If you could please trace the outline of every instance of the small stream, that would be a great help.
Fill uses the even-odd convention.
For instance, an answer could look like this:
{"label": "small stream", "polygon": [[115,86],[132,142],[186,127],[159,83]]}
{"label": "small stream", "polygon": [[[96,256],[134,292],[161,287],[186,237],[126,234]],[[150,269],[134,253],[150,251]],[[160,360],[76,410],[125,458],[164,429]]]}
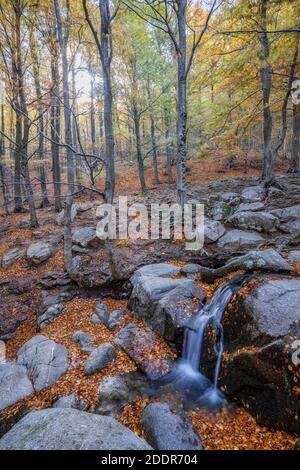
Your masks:
{"label": "small stream", "polygon": [[[200,406],[205,406],[209,408],[214,408],[221,407],[225,402],[225,398],[218,388],[218,382],[224,347],[224,337],[222,323],[222,317],[232,297],[249,279],[249,277],[236,276],[222,285],[216,291],[211,301],[207,304],[189,320],[185,324],[183,351],[182,357],[177,362],[170,373],[163,379],[163,383],[182,391],[189,402],[193,402]],[[214,366],[213,378],[211,381],[205,374],[201,363],[207,328],[209,324],[213,326],[217,333],[217,337],[215,345],[215,350],[216,360]]]}

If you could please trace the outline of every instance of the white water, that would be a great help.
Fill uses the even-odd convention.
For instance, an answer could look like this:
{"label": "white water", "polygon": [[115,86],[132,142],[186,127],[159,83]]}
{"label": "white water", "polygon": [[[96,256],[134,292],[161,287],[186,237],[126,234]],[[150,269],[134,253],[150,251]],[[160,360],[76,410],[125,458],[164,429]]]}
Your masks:
{"label": "white water", "polygon": [[[171,379],[179,384],[183,388],[192,391],[193,399],[197,399],[198,403],[210,407],[216,407],[221,406],[224,402],[224,398],[222,394],[218,389],[218,382],[224,348],[223,328],[221,323],[223,315],[234,293],[238,291],[241,286],[245,282],[239,277],[235,277],[218,288],[215,293],[210,303],[206,305],[186,323],[182,359],[179,360],[176,366],[171,373]],[[216,348],[216,360],[213,377],[213,381],[211,381],[205,376],[201,362],[205,335],[207,327],[209,323],[214,325],[214,327],[218,333],[218,341],[215,346]]]}

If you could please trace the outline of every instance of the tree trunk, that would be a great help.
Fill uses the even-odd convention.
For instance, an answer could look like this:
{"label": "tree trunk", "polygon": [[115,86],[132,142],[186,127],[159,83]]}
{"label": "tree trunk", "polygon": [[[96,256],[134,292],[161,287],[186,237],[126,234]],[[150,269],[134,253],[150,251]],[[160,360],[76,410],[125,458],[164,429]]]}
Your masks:
{"label": "tree trunk", "polygon": [[166,146],[167,162],[167,166],[168,184],[173,184],[174,182],[172,171],[173,158],[173,154],[171,145],[170,140],[170,119],[169,112],[167,108],[166,107],[164,111],[165,117],[165,132]]}
{"label": "tree trunk", "polygon": [[55,205],[55,209],[58,213],[62,210],[61,197],[61,180],[60,157],[59,145],[55,143],[60,141],[61,124],[60,123],[61,115],[59,99],[59,86],[58,57],[56,47],[51,56],[51,77],[52,81],[51,100],[51,147],[52,163],[53,181]]}
{"label": "tree trunk", "polygon": [[133,112],[134,120],[135,132],[136,140],[136,144],[137,160],[138,164],[139,176],[142,192],[145,193],[147,192],[146,182],[145,181],[144,168],[144,164],[142,154],[141,146],[140,125],[140,115],[136,109],[134,109],[134,114]]}
{"label": "tree trunk", "polygon": [[299,173],[299,169],[300,149],[300,105],[295,105],[294,103],[293,108],[293,125],[292,146],[292,150],[290,170],[288,170],[292,173]]}
{"label": "tree trunk", "polygon": [[185,200],[185,187],[186,165],[186,136],[187,114],[187,93],[186,86],[187,86],[186,73],[186,0],[182,0],[178,3],[177,14],[179,45],[179,50],[177,54],[177,115],[177,202],[183,207]]}
{"label": "tree trunk", "polygon": [[158,169],[157,154],[157,147],[155,131],[155,126],[153,114],[151,113],[150,117],[151,125],[151,134],[152,150],[153,160],[154,180],[154,184],[160,184]]}
{"label": "tree trunk", "polygon": [[268,0],[262,0],[261,11],[261,15],[262,23],[261,27],[264,33],[260,34],[261,52],[261,60],[260,77],[262,86],[263,98],[263,126],[264,148],[264,156],[262,178],[266,186],[270,184],[273,178],[274,154],[272,147],[272,129],[273,125],[272,118],[272,114],[270,108],[270,97],[272,82],[272,70],[271,66],[268,62],[270,54],[270,48],[267,30],[267,6]]}
{"label": "tree trunk", "polygon": [[2,187],[3,199],[3,206],[7,215],[9,214],[8,206],[9,204],[9,191],[8,189],[6,176],[5,169],[5,163],[1,162],[6,159],[5,158],[6,153],[5,142],[4,133],[5,135],[5,127],[4,104],[2,104],[1,107],[1,129],[3,133],[3,134],[0,135],[0,182]]}

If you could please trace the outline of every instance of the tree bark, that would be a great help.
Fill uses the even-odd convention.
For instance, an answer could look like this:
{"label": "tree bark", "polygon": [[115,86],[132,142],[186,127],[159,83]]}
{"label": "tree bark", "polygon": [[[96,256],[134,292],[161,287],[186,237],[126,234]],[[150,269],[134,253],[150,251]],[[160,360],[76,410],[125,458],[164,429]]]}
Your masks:
{"label": "tree bark", "polygon": [[261,61],[260,76],[262,88],[263,100],[263,124],[264,154],[262,178],[266,186],[270,184],[273,178],[274,154],[272,147],[272,130],[273,124],[272,115],[270,107],[270,97],[272,82],[272,70],[271,66],[268,62],[270,55],[270,47],[267,29],[267,8],[268,0],[262,0],[261,9],[261,28],[264,32],[260,34],[261,54]]}
{"label": "tree bark", "polygon": [[173,184],[174,182],[172,171],[173,160],[173,156],[172,147],[170,141],[170,119],[169,112],[167,108],[166,107],[164,111],[165,119],[165,130],[166,148],[167,162],[167,166],[168,184]]}
{"label": "tree bark", "polygon": [[146,181],[145,183],[144,164],[142,154],[141,145],[140,124],[140,115],[138,111],[134,107],[133,113],[135,130],[136,142],[136,147],[137,157],[139,176],[142,192],[145,193],[147,192]]}
{"label": "tree bark", "polygon": [[291,173],[299,173],[299,169],[300,149],[300,105],[295,105],[294,103],[293,108],[293,125],[292,146],[292,150],[290,170]]}
{"label": "tree bark", "polygon": [[61,197],[61,180],[60,157],[60,147],[55,142],[60,142],[61,124],[60,125],[61,115],[59,97],[59,82],[58,59],[58,55],[56,47],[55,45],[51,55],[51,78],[52,82],[51,97],[51,146],[52,164],[53,182],[55,205],[55,209],[58,213],[62,210]]}

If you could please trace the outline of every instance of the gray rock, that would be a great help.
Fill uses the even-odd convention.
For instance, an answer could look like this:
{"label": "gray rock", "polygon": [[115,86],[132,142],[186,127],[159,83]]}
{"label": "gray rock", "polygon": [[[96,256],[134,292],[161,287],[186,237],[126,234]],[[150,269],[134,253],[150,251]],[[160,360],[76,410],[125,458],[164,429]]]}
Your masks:
{"label": "gray rock", "polygon": [[[163,348],[158,338],[150,328],[143,329],[132,323],[129,323],[116,334],[115,344],[123,349],[137,365],[141,371],[145,372],[150,379],[154,380],[164,375],[171,370],[174,363],[171,357]],[[158,358],[156,361],[150,351],[155,351],[159,351]]]}
{"label": "gray rock", "polygon": [[91,322],[96,325],[98,324],[102,324],[102,322],[98,316],[98,315],[94,313],[91,318]]}
{"label": "gray rock", "polygon": [[65,373],[68,368],[68,351],[64,346],[53,341],[42,335],[35,336],[25,343],[23,347],[17,352],[17,364],[23,365],[27,368],[29,376],[31,377],[35,391],[39,391],[53,384]]}
{"label": "gray rock", "polygon": [[147,441],[151,444],[154,449],[159,450],[202,450],[203,448],[201,441],[193,428],[188,416],[184,412],[179,413],[172,409],[172,406],[166,403],[150,403],[145,409],[143,413],[142,420],[144,430]]}
{"label": "gray rock", "polygon": [[95,313],[99,319],[101,323],[103,323],[106,327],[108,324],[109,316],[109,312],[107,307],[105,303],[99,302],[96,306],[96,311]]}
{"label": "gray rock", "polygon": [[52,250],[51,246],[47,243],[42,242],[38,242],[31,245],[29,247],[26,254],[28,261],[32,264],[36,266],[49,259],[52,255]]}
{"label": "gray rock", "polygon": [[96,247],[100,244],[101,240],[97,237],[96,230],[94,227],[84,227],[75,230],[72,236],[72,241],[74,244],[84,248],[91,247]]}
{"label": "gray rock", "polygon": [[83,411],[86,407],[85,403],[81,402],[82,401],[77,400],[75,395],[74,393],[69,395],[61,397],[54,403],[52,407],[55,408],[66,408],[71,409],[69,408],[77,409]]}
{"label": "gray rock", "polygon": [[34,391],[31,383],[28,377],[27,371],[26,367],[12,363],[8,363],[4,364],[0,364],[0,410],[12,405],[27,396],[32,394]]}
{"label": "gray rock", "polygon": [[[199,288],[193,279],[172,279],[166,276],[163,270],[163,276],[147,274],[156,271],[152,266],[147,271],[143,268],[135,273],[130,280],[133,288],[129,301],[129,306],[133,312],[134,317],[144,322],[163,337],[172,342],[182,341],[183,325],[186,320],[201,307],[206,295],[203,289]],[[160,272],[158,268],[156,273]]]}
{"label": "gray rock", "polygon": [[219,248],[225,251],[232,252],[243,252],[248,250],[252,248],[256,248],[265,242],[265,239],[259,234],[255,232],[248,231],[244,231],[233,229],[225,234],[224,236],[219,239],[217,243]]}
{"label": "gray rock", "polygon": [[264,208],[264,204],[261,202],[256,202],[252,203],[241,203],[238,207],[236,211],[236,212],[249,211],[260,211]]}
{"label": "gray rock", "polygon": [[[75,219],[78,213],[80,208],[80,204],[76,203],[74,203],[72,204],[71,213],[71,221],[73,222]],[[56,224],[59,225],[64,225],[65,221],[65,209],[61,209],[63,210],[57,215],[56,220]]]}
{"label": "gray rock", "polygon": [[292,243],[295,244],[299,243],[300,237],[300,219],[298,220],[290,220],[289,222],[280,225],[280,229],[286,233],[290,234],[292,237]]}
{"label": "gray rock", "polygon": [[60,315],[63,311],[63,305],[61,304],[55,304],[51,306],[43,313],[44,314],[38,316],[37,321],[37,325],[39,329],[42,329],[48,324],[55,318]]}
{"label": "gray rock", "polygon": [[242,202],[249,203],[257,202],[261,202],[264,198],[265,194],[265,191],[263,187],[259,186],[251,186],[253,187],[245,188],[243,191],[241,195]]}
{"label": "gray rock", "polygon": [[84,366],[85,374],[90,375],[107,367],[116,357],[117,353],[113,346],[109,343],[104,343],[92,351]]}
{"label": "gray rock", "polygon": [[271,213],[277,217],[283,222],[286,222],[300,218],[300,204],[296,205],[279,209],[272,210]]}
{"label": "gray rock", "polygon": [[1,266],[2,264],[2,267],[8,267],[12,265],[13,263],[22,258],[25,256],[25,250],[14,248],[13,248],[3,255]]}
{"label": "gray rock", "polygon": [[212,219],[217,221],[221,221],[227,219],[231,214],[233,209],[232,208],[228,203],[219,201],[215,203],[214,204],[210,211]]}
{"label": "gray rock", "polygon": [[109,317],[108,326],[109,329],[112,329],[117,327],[121,325],[126,315],[126,311],[124,310],[115,310],[113,311],[112,311]]}
{"label": "gray rock", "polygon": [[151,450],[151,447],[142,439],[112,418],[107,416],[102,416],[71,409],[52,408],[38,411],[34,411],[28,414],[23,418],[6,434],[0,440],[0,449],[3,450]]}
{"label": "gray rock", "polygon": [[221,196],[221,200],[227,203],[231,204],[232,202],[237,203],[235,202],[239,201],[239,197],[237,193],[233,192],[224,192]]}
{"label": "gray rock", "polygon": [[137,279],[138,278],[146,276],[151,277],[160,277],[162,278],[174,276],[179,273],[180,269],[179,267],[170,264],[164,263],[159,263],[155,264],[152,264],[144,266],[138,269],[134,274],[131,279],[131,283],[135,283]]}
{"label": "gray rock", "polygon": [[121,412],[125,405],[126,405],[135,399],[137,395],[143,393],[148,383],[146,377],[142,374],[138,372],[128,372],[130,373],[120,374],[108,377],[104,380],[100,386],[96,408],[96,413],[103,415],[115,416]]}
{"label": "gray rock", "polygon": [[186,265],[182,267],[181,266],[180,273],[185,274],[196,274],[200,272],[201,270],[201,265],[199,265],[195,263],[191,263]]}
{"label": "gray rock", "polygon": [[267,212],[253,211],[240,211],[232,215],[226,222],[231,225],[240,229],[251,230],[255,230],[260,232],[264,232],[268,233],[274,231],[277,227],[279,222],[277,218],[272,214]]}
{"label": "gray rock", "polygon": [[93,339],[91,335],[89,333],[81,332],[83,331],[78,331],[74,333],[72,337],[72,342],[77,343],[79,344],[81,348],[86,346],[91,343]]}
{"label": "gray rock", "polygon": [[216,242],[219,238],[223,236],[225,232],[225,227],[218,221],[205,218],[204,227],[204,241],[207,245],[208,244]]}
{"label": "gray rock", "polygon": [[289,261],[293,264],[300,264],[300,251],[296,250],[292,251],[291,251],[288,256]]}

